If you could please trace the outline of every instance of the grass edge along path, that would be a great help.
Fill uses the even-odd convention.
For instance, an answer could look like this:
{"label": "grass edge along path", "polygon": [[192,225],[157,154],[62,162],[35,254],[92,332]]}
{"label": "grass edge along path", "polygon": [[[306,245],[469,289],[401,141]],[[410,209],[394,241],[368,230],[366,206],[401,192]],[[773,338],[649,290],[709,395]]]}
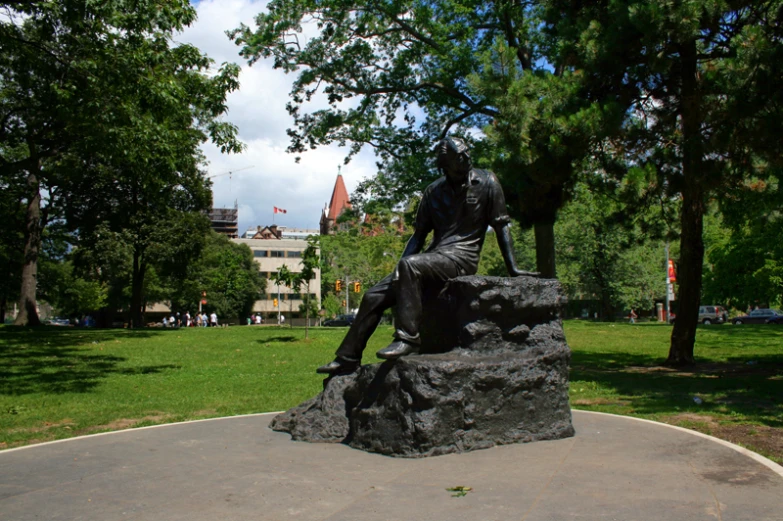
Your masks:
{"label": "grass edge along path", "polygon": [[[314,328],[305,342],[303,329],[271,326],[168,330],[92,330],[50,327],[30,329],[0,326],[0,449],[106,431],[189,420],[284,410],[320,392],[323,378],[313,372],[315,367],[329,360],[346,331],[342,328]],[[668,348],[671,326],[655,324],[599,323],[567,320],[564,327],[572,350],[570,399],[573,408],[639,417],[689,428],[733,442],[783,464],[783,329],[772,326],[721,326],[699,327],[696,351],[698,366],[684,371],[662,367]],[[391,335],[390,327],[381,327],[367,347],[364,363],[377,362],[373,353],[386,345]]]}

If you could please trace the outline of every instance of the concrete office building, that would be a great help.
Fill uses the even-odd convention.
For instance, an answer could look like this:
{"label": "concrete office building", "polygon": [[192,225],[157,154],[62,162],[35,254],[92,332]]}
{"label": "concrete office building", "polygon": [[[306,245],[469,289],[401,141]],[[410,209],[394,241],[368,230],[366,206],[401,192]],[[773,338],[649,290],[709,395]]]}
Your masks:
{"label": "concrete office building", "polygon": [[[256,238],[248,238],[232,239],[236,243],[245,244],[252,250],[262,275],[268,279],[266,293],[263,300],[257,300],[253,308],[253,312],[262,314],[267,320],[271,319],[276,320],[278,309],[274,307],[274,299],[278,297],[278,288],[271,279],[274,274],[281,266],[286,265],[291,272],[298,273],[302,271],[302,253],[307,246],[306,235],[318,235],[319,230],[304,230],[313,233],[302,234],[300,238],[280,238],[282,234],[276,226],[257,227]],[[285,315],[287,320],[291,318],[291,312],[295,316],[299,317],[299,306],[304,303],[305,292],[303,288],[294,288],[290,289],[282,285],[279,288],[279,311]],[[321,276],[320,269],[315,269],[315,278],[310,281],[309,286],[310,299],[315,301],[319,309],[321,300]],[[244,237],[250,237],[248,232]]]}

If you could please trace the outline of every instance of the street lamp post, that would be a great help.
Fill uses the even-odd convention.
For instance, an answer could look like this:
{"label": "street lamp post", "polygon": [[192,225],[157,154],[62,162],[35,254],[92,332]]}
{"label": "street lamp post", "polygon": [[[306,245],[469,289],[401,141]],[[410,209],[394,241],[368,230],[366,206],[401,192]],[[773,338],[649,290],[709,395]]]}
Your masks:
{"label": "street lamp post", "polygon": [[665,245],[665,265],[666,287],[665,310],[665,322],[668,323],[670,318],[670,291],[671,283],[669,275],[669,245],[668,240]]}
{"label": "street lamp post", "polygon": [[277,306],[277,322],[279,326],[280,324],[280,318],[281,314],[280,312],[281,304],[280,295],[281,297],[280,290],[280,274],[282,266],[279,266],[277,272],[278,270],[277,285],[277,292],[278,296],[277,301],[278,305]]}

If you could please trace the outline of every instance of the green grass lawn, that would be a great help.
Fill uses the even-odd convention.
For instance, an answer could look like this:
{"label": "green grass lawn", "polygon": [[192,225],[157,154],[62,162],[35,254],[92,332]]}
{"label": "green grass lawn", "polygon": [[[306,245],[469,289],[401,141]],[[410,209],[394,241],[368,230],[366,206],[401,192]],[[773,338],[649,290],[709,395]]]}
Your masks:
{"label": "green grass lawn", "polygon": [[[304,328],[268,327],[195,328],[178,330],[90,330],[53,327],[30,329],[0,326],[0,448],[136,426],[211,417],[283,410],[311,397],[322,388],[322,379],[313,369],[330,360],[346,329],[311,328],[309,340],[304,340]],[[595,323],[572,321],[565,324],[568,341],[573,351],[570,394],[573,407],[643,417],[694,428],[747,446],[783,463],[783,329],[772,326],[715,326],[699,328],[696,355],[700,363],[694,370],[676,371],[660,367],[667,354],[671,326],[655,324]],[[372,339],[363,362],[375,362],[374,352],[388,343],[392,329],[382,326]]]}

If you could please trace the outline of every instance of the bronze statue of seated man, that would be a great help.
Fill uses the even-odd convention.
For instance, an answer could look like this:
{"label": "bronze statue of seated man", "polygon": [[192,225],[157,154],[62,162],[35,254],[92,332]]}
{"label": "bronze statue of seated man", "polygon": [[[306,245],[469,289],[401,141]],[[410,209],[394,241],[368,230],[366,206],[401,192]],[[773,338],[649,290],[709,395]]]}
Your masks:
{"label": "bronze statue of seated man", "polygon": [[[415,223],[415,232],[408,242],[394,272],[367,291],[362,300],[357,316],[337,351],[335,360],[318,368],[316,372],[331,375],[350,373],[359,367],[366,344],[378,325],[384,311],[393,306],[395,310],[395,340],[387,347],[377,352],[379,359],[394,359],[418,352],[420,344],[419,330],[422,313],[422,295],[424,286],[441,285],[454,277],[476,274],[480,253],[489,225],[494,228],[500,249],[509,274],[513,276],[540,274],[518,270],[515,262],[508,225],[510,221],[501,187],[493,172],[472,168],[468,147],[462,139],[449,137],[440,141],[437,147],[437,166],[444,175],[426,188],[419,206]],[[434,236],[427,250],[422,252],[425,240],[431,230]]]}

